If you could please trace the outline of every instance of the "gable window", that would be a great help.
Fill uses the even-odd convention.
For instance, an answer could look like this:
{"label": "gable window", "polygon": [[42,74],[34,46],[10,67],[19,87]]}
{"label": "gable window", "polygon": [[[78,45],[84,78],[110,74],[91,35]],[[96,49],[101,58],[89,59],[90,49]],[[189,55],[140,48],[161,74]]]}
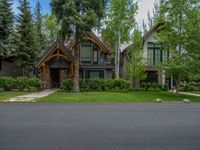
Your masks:
{"label": "gable window", "polygon": [[158,43],[150,42],[148,42],[148,46],[147,61],[149,66],[153,66],[158,65],[167,60],[168,58],[168,52],[164,50],[162,50],[162,45]]}
{"label": "gable window", "polygon": [[103,80],[104,76],[104,71],[102,70],[86,70],[85,73],[85,78],[88,79],[102,78]]}
{"label": "gable window", "polygon": [[80,52],[81,56],[80,54],[81,59],[81,63],[90,64],[91,64],[92,59],[91,61],[92,52],[91,49],[91,45],[82,45],[81,48],[81,54]]}

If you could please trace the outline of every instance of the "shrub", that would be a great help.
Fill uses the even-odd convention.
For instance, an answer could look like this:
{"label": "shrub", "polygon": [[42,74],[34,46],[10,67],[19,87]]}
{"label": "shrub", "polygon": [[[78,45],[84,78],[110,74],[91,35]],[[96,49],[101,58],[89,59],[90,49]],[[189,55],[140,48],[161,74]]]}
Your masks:
{"label": "shrub", "polygon": [[18,89],[22,91],[25,89],[31,89],[35,88],[36,90],[40,87],[41,81],[39,79],[35,78],[20,77],[16,78],[8,77],[0,77],[0,88],[5,89],[3,90],[9,91],[13,89]]}
{"label": "shrub", "polygon": [[73,80],[65,80],[63,83],[63,88],[64,90],[69,92],[73,90]]}
{"label": "shrub", "polygon": [[182,82],[180,85],[180,90],[183,91],[199,91],[200,89],[200,83],[198,82]]}
{"label": "shrub", "polygon": [[[117,91],[128,90],[129,86],[129,82],[124,80],[119,79],[111,80],[97,79],[93,79],[89,80],[90,79],[86,80],[80,80],[80,91],[84,91],[82,92],[89,91]],[[70,87],[73,87],[73,82],[72,80],[68,81],[70,80],[65,80],[64,83],[64,90],[68,91],[72,91],[72,88]]]}
{"label": "shrub", "polygon": [[41,80],[37,78],[30,78],[28,81],[29,87],[33,87],[37,89],[39,89],[41,86]]}
{"label": "shrub", "polygon": [[13,78],[9,77],[0,77],[0,88],[5,89],[3,90],[8,91],[12,89],[14,85],[14,81]]}
{"label": "shrub", "polygon": [[19,77],[15,79],[15,85],[18,89],[22,91],[22,90],[30,88],[29,87],[29,78],[25,77]]}

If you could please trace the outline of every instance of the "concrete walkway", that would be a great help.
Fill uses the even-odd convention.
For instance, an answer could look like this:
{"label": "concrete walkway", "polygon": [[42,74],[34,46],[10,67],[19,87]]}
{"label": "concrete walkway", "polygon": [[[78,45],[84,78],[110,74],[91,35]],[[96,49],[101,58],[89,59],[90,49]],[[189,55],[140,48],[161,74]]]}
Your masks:
{"label": "concrete walkway", "polygon": [[178,93],[187,95],[196,96],[200,97],[200,94],[189,93],[185,92],[180,92]]}
{"label": "concrete walkway", "polygon": [[18,96],[14,98],[8,99],[10,100],[5,100],[5,102],[34,102],[34,100],[40,98],[45,97],[56,92],[58,90],[56,89],[50,89],[46,90],[39,92],[34,93],[26,95]]}

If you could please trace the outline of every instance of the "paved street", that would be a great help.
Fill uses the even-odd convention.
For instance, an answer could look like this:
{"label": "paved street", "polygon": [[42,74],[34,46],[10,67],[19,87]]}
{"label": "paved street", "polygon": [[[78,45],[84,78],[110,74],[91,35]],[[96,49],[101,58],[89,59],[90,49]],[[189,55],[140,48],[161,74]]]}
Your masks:
{"label": "paved street", "polygon": [[172,103],[170,104],[0,104],[0,150],[200,150],[200,104],[182,104]]}

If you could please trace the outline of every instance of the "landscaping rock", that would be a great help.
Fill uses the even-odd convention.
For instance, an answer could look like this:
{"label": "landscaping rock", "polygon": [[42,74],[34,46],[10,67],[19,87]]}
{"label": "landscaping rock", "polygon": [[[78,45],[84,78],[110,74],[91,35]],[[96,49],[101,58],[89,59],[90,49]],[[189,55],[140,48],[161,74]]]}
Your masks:
{"label": "landscaping rock", "polygon": [[184,98],[183,103],[190,103],[190,100],[186,99],[185,100]]}
{"label": "landscaping rock", "polygon": [[156,103],[162,103],[162,99],[158,99],[160,98],[156,99]]}

